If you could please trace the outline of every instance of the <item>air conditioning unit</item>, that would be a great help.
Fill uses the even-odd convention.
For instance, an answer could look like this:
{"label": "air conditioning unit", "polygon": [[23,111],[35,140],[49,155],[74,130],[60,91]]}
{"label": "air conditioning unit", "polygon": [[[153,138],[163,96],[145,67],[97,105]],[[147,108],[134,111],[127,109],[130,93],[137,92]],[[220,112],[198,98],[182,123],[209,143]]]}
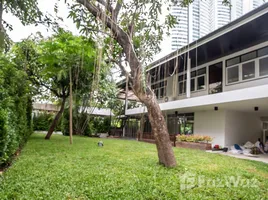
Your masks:
{"label": "air conditioning unit", "polygon": [[174,100],[176,98],[172,96],[166,96],[163,98],[163,102],[169,102]]}

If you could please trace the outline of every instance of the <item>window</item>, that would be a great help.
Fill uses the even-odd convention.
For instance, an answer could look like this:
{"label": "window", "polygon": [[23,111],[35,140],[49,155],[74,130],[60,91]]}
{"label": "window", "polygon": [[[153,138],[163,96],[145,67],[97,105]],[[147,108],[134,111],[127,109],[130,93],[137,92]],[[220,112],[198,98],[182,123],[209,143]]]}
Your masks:
{"label": "window", "polygon": [[228,83],[233,83],[239,81],[239,66],[235,66],[233,67],[227,68],[227,71]]}
{"label": "window", "polygon": [[234,58],[233,58],[226,61],[226,65],[227,67],[240,63],[240,57],[239,56]]}
{"label": "window", "polygon": [[162,81],[155,84],[151,85],[151,89],[153,89],[157,98],[164,98],[165,95],[166,97],[166,91],[167,81],[165,80],[166,81]]}
{"label": "window", "polygon": [[245,80],[250,79],[255,77],[255,61],[251,61],[253,62],[249,62],[242,65],[242,79]]}
{"label": "window", "polygon": [[259,70],[260,76],[263,76],[268,75],[268,57],[264,57],[266,58],[263,58],[259,60]]}
{"label": "window", "polygon": [[206,74],[206,68],[201,68],[203,69],[199,69],[197,72],[197,75],[201,75]]}
{"label": "window", "polygon": [[205,83],[206,71],[206,67],[203,68],[198,70],[196,70],[192,71],[191,74],[191,91],[201,90],[206,88],[205,85],[206,85]]}
{"label": "window", "polygon": [[248,53],[241,56],[241,62],[245,62],[246,61],[251,60],[257,57],[257,52],[255,51]]}
{"label": "window", "polygon": [[181,81],[183,82],[179,82],[179,94],[183,94],[186,93],[186,81]]}
{"label": "window", "polygon": [[205,76],[201,76],[197,78],[197,90],[200,90],[205,89]]}
{"label": "window", "polygon": [[266,48],[259,49],[258,52],[258,57],[261,57],[265,55],[268,55],[268,47],[264,47]]}
{"label": "window", "polygon": [[195,78],[194,78],[192,79],[191,80],[191,91],[195,91]]}

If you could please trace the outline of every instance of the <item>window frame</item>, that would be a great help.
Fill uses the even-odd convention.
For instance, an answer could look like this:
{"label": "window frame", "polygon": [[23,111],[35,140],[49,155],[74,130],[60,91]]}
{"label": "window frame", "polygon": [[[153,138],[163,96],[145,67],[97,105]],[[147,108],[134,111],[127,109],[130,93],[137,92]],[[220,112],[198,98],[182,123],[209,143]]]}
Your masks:
{"label": "window frame", "polygon": [[[254,60],[249,60],[242,63],[240,63],[241,70],[239,70],[239,73],[241,71],[241,82],[247,81],[251,80],[256,79],[257,76],[256,71],[257,66],[256,63],[256,59],[252,59]],[[243,79],[243,65],[245,64],[252,63],[253,61],[254,65],[254,77],[246,79]],[[239,76],[240,78],[240,73]]]}
{"label": "window frame", "polygon": [[260,72],[260,60],[264,58],[268,58],[268,54],[266,55],[265,55],[261,57],[259,57],[258,61],[257,59],[258,71],[258,77],[260,78],[264,78],[268,77],[268,73],[267,75],[262,75],[261,77]]}

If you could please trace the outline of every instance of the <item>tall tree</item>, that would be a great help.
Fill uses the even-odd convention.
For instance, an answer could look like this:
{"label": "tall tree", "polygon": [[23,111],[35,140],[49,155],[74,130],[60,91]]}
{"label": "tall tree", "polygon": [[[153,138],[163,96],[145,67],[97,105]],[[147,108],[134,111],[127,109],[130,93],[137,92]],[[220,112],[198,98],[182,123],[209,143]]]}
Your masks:
{"label": "tall tree", "polygon": [[74,36],[69,32],[59,29],[59,32],[48,39],[31,40],[27,40],[17,44],[18,62],[23,61],[25,68],[32,83],[39,89],[39,93],[43,95],[48,91],[57,99],[61,101],[60,109],[51,124],[45,139],[50,139],[51,136],[64,110],[65,104],[70,94],[70,72],[73,78],[71,85],[76,89],[85,92],[89,92],[92,80],[94,68],[95,56],[96,55],[95,44],[92,40],[81,37]]}
{"label": "tall tree", "polygon": [[[167,127],[165,120],[154,93],[147,83],[144,73],[147,61],[156,53],[160,50],[160,43],[163,38],[164,31],[172,27],[175,23],[176,19],[168,14],[161,23],[160,17],[162,16],[162,8],[170,6],[175,3],[185,7],[194,0],[183,0],[179,1],[173,0],[99,0],[75,0],[76,4],[72,6],[71,16],[84,33],[85,32],[96,30],[96,31],[108,34],[110,37],[105,41],[109,41],[107,49],[111,50],[112,60],[116,62],[124,75],[128,77],[134,93],[147,108],[150,122],[152,127],[152,131],[155,137],[156,145],[158,152],[159,163],[165,166],[170,167],[176,166],[176,161],[169,138]],[[125,61],[130,68],[130,74],[125,68]],[[222,2],[228,2],[228,0]]]}

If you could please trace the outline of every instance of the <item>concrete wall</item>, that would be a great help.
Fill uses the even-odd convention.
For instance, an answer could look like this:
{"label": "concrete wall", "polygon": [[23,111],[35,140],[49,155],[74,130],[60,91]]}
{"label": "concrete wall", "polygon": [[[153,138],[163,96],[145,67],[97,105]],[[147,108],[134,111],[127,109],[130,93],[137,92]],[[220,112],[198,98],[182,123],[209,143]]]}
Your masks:
{"label": "concrete wall", "polygon": [[212,145],[218,144],[222,146],[224,146],[225,134],[225,111],[202,111],[200,112],[195,112],[194,119],[194,134],[205,135],[207,135],[213,137]]}
{"label": "concrete wall", "polygon": [[226,115],[225,134],[225,145],[227,146],[231,146],[236,143],[239,144],[243,144],[247,142],[248,141],[255,143],[259,137],[260,139],[262,135],[262,123],[259,117],[255,116],[254,113],[248,113],[232,111],[226,111]]}

